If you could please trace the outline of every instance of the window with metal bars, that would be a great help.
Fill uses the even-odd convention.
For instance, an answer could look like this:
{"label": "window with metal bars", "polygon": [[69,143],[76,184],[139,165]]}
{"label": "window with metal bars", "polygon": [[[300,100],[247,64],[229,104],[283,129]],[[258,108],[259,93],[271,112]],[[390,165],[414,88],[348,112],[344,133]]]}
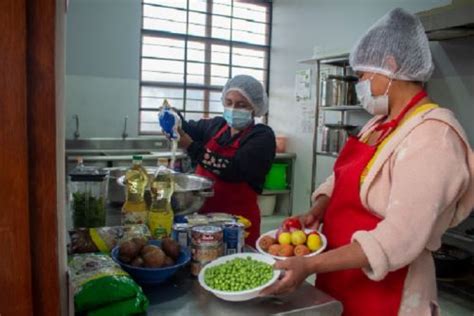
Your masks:
{"label": "window with metal bars", "polygon": [[186,120],[193,119],[210,118],[222,114],[221,90],[223,86],[229,78],[239,74],[247,74],[255,77],[268,89],[269,61],[271,22],[271,1],[253,0],[142,0],[143,20],[141,36],[140,107],[140,134],[155,134],[161,132],[157,117],[158,109],[162,104],[164,99],[168,99],[171,105],[182,111]]}

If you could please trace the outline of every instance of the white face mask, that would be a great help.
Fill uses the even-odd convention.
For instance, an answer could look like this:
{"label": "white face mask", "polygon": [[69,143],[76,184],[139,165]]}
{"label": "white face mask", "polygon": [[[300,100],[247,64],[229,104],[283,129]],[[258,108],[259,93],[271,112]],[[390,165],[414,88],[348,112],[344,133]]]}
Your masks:
{"label": "white face mask", "polygon": [[389,105],[388,92],[392,82],[391,78],[384,95],[378,96],[373,96],[371,90],[371,83],[372,78],[361,81],[356,84],[356,93],[359,100],[366,111],[373,115],[388,115],[389,111]]}

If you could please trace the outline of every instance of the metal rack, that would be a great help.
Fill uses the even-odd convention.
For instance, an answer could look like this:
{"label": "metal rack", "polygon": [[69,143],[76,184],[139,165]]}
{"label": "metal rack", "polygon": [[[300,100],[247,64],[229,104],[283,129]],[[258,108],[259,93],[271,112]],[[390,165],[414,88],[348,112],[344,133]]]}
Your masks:
{"label": "metal rack", "polygon": [[337,154],[330,152],[325,152],[318,150],[318,133],[321,126],[319,121],[323,122],[323,113],[329,111],[336,111],[340,113],[340,124],[347,124],[347,113],[351,111],[359,111],[363,110],[363,107],[359,105],[353,105],[321,106],[321,99],[320,97],[321,93],[320,89],[321,81],[321,66],[324,65],[339,67],[343,69],[342,76],[347,76],[346,70],[349,65],[349,54],[330,55],[298,61],[300,62],[298,63],[310,65],[315,68],[316,80],[316,93],[315,104],[316,112],[314,126],[315,126],[313,138],[313,153],[314,151],[312,169],[312,192],[315,188],[315,184],[317,161],[316,156],[325,156],[333,158],[337,158]]}

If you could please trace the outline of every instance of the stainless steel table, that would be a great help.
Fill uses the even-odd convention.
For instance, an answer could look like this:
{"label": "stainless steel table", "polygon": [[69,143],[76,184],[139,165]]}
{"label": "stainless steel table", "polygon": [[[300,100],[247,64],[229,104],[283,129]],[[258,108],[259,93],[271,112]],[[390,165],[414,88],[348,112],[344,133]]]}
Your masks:
{"label": "stainless steel table", "polygon": [[168,282],[152,288],[143,288],[150,302],[150,306],[148,310],[148,315],[164,315],[217,316],[221,316],[244,315],[248,316],[267,315],[287,315],[336,316],[342,314],[342,304],[326,294],[308,283],[304,283],[299,289],[292,293],[284,296],[257,298],[253,300],[241,302],[229,302],[219,299],[212,294],[201,288],[196,278],[192,276],[188,270],[183,270],[176,275]]}

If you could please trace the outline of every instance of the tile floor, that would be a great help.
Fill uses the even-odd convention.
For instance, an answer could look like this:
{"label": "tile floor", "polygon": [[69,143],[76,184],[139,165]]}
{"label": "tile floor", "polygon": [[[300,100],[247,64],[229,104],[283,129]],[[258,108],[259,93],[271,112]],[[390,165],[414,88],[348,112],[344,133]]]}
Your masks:
{"label": "tile floor", "polygon": [[[474,316],[474,302],[470,302],[462,298],[458,297],[446,292],[439,292],[439,302],[441,310],[443,316]],[[273,229],[276,229],[281,222],[286,216],[274,215],[275,216],[262,217],[261,226],[261,231],[266,232]],[[307,279],[307,281],[314,284],[314,276],[312,276]]]}

